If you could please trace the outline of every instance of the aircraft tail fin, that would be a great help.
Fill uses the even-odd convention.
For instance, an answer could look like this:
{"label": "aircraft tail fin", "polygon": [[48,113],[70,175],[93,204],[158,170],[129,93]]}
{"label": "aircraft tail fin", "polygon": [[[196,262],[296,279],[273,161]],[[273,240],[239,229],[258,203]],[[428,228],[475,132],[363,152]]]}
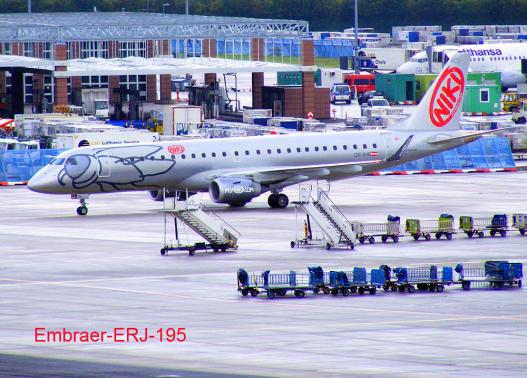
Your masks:
{"label": "aircraft tail fin", "polygon": [[411,117],[401,124],[394,127],[396,129],[431,131],[459,130],[459,120],[461,116],[464,93],[470,59],[468,53],[457,53],[452,56],[447,64],[438,76],[421,101],[416,111]]}

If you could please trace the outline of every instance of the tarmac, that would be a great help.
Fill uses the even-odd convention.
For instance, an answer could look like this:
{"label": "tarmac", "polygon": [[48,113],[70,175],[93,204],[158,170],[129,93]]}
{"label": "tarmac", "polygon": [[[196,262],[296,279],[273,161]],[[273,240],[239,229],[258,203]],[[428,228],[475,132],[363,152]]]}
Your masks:
{"label": "tarmac", "polygon": [[[266,195],[256,199],[245,208],[234,209],[211,203],[207,194],[200,195],[205,206],[214,210],[242,233],[237,252],[199,253],[172,252],[161,257],[164,222],[160,203],[151,201],[143,192],[96,195],[89,199],[90,212],[85,218],[75,215],[77,204],[68,197],[34,194],[22,186],[0,188],[0,376],[180,376],[185,377],[236,376],[338,377],[351,376],[428,377],[527,377],[527,290],[518,288],[499,290],[486,288],[463,291],[459,286],[447,287],[443,293],[397,293],[378,291],[377,295],[287,297],[274,299],[243,297],[236,291],[236,270],[242,267],[251,272],[303,270],[308,266],[320,265],[325,269],[354,267],[452,265],[481,266],[486,260],[501,259],[527,264],[527,238],[512,230],[506,238],[469,239],[463,234],[456,234],[453,240],[417,241],[405,237],[398,243],[358,245],[354,251],[314,247],[290,249],[290,241],[302,234],[303,216],[293,206],[280,210],[267,208]],[[526,189],[527,172],[509,173],[459,174],[363,177],[331,183],[330,197],[351,220],[384,221],[388,214],[409,218],[434,219],[441,214],[484,216],[499,213],[527,213]],[[150,338],[147,342],[35,342],[35,327],[48,330],[105,331],[128,326],[154,333],[160,328],[185,328],[186,340],[180,343]],[[199,240],[180,226],[181,241],[191,242]],[[286,191],[292,201],[297,199],[297,186]]]}

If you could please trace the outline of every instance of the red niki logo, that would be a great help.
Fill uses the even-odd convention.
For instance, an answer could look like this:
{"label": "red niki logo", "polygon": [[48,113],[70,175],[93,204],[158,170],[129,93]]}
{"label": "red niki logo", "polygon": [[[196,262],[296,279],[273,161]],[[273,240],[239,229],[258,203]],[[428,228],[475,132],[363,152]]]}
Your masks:
{"label": "red niki logo", "polygon": [[172,145],[167,148],[170,153],[173,154],[182,154],[185,150],[184,146],[182,145]]}
{"label": "red niki logo", "polygon": [[463,72],[457,67],[451,67],[443,72],[443,73],[437,81],[431,100],[429,107],[429,114],[431,122],[434,126],[439,128],[443,127],[453,118],[461,104],[465,85]]}

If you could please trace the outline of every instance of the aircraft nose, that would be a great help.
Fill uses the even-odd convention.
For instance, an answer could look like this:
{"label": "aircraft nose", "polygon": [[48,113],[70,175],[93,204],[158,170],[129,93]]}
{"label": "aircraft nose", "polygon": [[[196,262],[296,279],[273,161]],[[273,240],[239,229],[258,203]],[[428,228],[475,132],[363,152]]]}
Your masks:
{"label": "aircraft nose", "polygon": [[54,189],[57,185],[56,177],[47,173],[43,171],[39,171],[30,179],[27,185],[28,189],[35,192],[44,193],[54,193]]}

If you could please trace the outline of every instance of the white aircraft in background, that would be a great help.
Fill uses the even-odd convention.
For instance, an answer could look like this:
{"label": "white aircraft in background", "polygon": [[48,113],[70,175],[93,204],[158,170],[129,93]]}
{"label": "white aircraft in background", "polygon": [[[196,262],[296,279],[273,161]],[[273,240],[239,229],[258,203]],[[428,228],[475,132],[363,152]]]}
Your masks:
{"label": "white aircraft in background", "polygon": [[310,180],[337,180],[367,174],[460,146],[476,140],[484,134],[497,131],[471,132],[459,130],[459,122],[469,62],[469,54],[455,54],[450,60],[411,117],[385,130],[351,132],[303,133],[291,135],[277,135],[216,139],[207,139],[172,142],[157,142],[108,147],[81,147],[61,153],[47,166],[41,169],[28,183],[29,190],[52,194],[70,194],[75,198],[81,198],[81,206],[76,210],[80,216],[88,213],[82,196],[91,194],[124,191],[153,191],[155,196],[165,188],[173,191],[208,192],[214,202],[241,207],[262,193],[269,192],[268,203],[271,208],[285,208],[290,200],[281,191],[287,186]]}
{"label": "white aircraft in background", "polygon": [[[527,59],[527,43],[501,43],[499,44],[467,45],[437,45],[432,47],[432,59],[431,64],[432,72],[439,72],[450,57],[459,52],[467,52],[470,56],[469,72],[501,72],[502,87],[506,88],[515,87],[519,84],[527,81],[525,76],[522,72],[521,63],[523,59]],[[396,72],[404,74],[429,73],[430,64],[428,55],[426,51],[421,51],[413,56],[410,60],[397,68]]]}

